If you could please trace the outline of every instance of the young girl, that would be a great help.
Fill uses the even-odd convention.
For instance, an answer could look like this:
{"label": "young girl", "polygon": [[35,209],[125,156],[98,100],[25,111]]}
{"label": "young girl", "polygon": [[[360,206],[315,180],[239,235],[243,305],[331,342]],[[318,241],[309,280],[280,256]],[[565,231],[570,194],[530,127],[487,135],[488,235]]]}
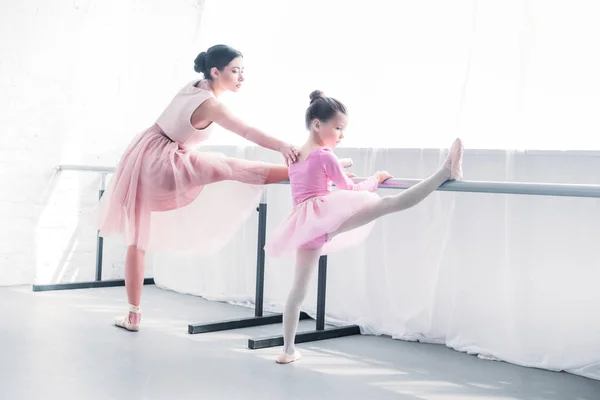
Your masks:
{"label": "young girl", "polygon": [[[448,159],[436,173],[414,186],[400,193],[381,198],[374,193],[379,184],[392,177],[388,172],[379,171],[369,178],[355,185],[349,178],[342,168],[352,163],[346,160],[344,166],[331,151],[343,138],[348,117],[345,106],[336,99],[323,96],[323,92],[315,91],[310,95],[311,102],[306,112],[306,127],[310,131],[309,140],[300,148],[298,161],[289,167],[289,174],[294,210],[270,235],[265,251],[269,257],[280,257],[296,252],[296,265],[294,281],[286,303],[283,319],[284,339],[283,353],[277,358],[276,363],[288,364],[301,358],[294,345],[301,304],[305,298],[309,281],[320,256],[358,243],[369,234],[376,219],[387,214],[407,209],[419,203],[446,181],[462,179],[462,166],[463,146],[459,138],[454,141]],[[340,190],[331,193],[330,182],[334,183]]]}

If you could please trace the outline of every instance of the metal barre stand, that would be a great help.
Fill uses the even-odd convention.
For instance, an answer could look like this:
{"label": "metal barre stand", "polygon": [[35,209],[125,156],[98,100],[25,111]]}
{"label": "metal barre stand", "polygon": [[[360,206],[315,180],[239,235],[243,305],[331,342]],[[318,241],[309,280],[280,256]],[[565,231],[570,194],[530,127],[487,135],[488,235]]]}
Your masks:
{"label": "metal barre stand", "polygon": [[[278,313],[265,316],[263,314],[264,284],[265,256],[264,248],[266,240],[266,222],[267,214],[266,191],[265,189],[257,210],[259,214],[258,229],[256,279],[255,304],[255,314],[253,317],[193,324],[188,325],[188,334],[194,334],[205,333],[275,324],[283,322],[283,315]],[[300,320],[309,319],[310,317],[302,311],[300,315]]]}
{"label": "metal barre stand", "polygon": [[[193,334],[213,332],[282,323],[283,314],[274,314],[263,317],[264,274],[265,264],[265,254],[264,250],[266,235],[267,205],[266,197],[264,193],[257,211],[259,212],[257,258],[256,292],[255,297],[255,317],[195,324],[189,324],[188,333]],[[360,334],[360,328],[355,325],[325,329],[325,309],[327,266],[327,256],[321,256],[319,260],[317,309],[316,327],[315,331],[301,332],[296,335],[295,343],[301,343]],[[283,345],[283,335],[248,340],[248,349],[258,349]],[[300,320],[311,319],[305,312],[300,312]]]}
{"label": "metal barre stand", "polygon": [[[31,289],[35,292],[63,290],[82,289],[93,288],[116,287],[125,286],[125,279],[107,280],[102,280],[103,241],[98,232],[97,236],[96,255],[96,268],[94,281],[39,285],[33,284]],[[114,168],[106,167],[94,167],[59,165],[57,168],[58,171],[64,170],[85,171],[98,172],[102,173],[101,183],[101,187],[99,191],[99,201],[105,190],[105,177],[106,173],[113,172]],[[144,278],[144,285],[154,284],[154,278]]]}

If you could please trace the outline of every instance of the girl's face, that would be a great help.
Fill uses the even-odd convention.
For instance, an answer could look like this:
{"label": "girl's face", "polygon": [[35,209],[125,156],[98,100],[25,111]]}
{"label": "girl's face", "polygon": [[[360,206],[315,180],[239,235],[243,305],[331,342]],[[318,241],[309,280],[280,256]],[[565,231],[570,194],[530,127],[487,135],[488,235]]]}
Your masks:
{"label": "girl's face", "polygon": [[344,130],[348,122],[348,115],[338,112],[337,112],[335,116],[325,123],[317,119],[313,120],[312,127],[313,132],[316,134],[321,144],[324,146],[332,148],[336,147],[344,137]]}

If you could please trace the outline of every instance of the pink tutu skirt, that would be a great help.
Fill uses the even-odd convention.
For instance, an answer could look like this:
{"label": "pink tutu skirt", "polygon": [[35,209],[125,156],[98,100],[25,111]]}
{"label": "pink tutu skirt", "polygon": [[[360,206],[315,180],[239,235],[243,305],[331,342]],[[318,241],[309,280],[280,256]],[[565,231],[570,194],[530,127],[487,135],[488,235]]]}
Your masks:
{"label": "pink tutu skirt", "polygon": [[365,240],[374,227],[375,221],[352,230],[337,235],[329,241],[328,235],[334,232],[349,218],[358,212],[376,203],[380,198],[376,193],[365,191],[353,191],[339,190],[327,195],[312,198],[297,205],[290,215],[272,232],[268,234],[265,252],[269,257],[286,257],[293,256],[299,248],[310,249],[322,248],[322,255],[330,254],[357,244]]}
{"label": "pink tutu skirt", "polygon": [[98,227],[101,236],[118,238],[126,245],[134,245],[143,250],[171,251],[198,254],[210,254],[223,247],[255,209],[259,201],[264,184],[274,164],[231,158],[219,153],[201,152],[171,140],[155,125],[134,139],[122,157],[112,178],[99,204]]}

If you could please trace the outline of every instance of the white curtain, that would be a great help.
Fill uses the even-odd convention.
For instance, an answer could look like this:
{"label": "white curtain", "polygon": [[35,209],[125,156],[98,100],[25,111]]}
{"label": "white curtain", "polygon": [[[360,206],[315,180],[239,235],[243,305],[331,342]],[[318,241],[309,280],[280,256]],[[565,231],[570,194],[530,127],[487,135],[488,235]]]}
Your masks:
{"label": "white curtain", "polygon": [[[526,366],[568,371],[600,380],[600,298],[597,283],[600,279],[600,261],[596,251],[600,230],[596,216],[600,210],[600,200],[592,199],[486,194],[436,192],[417,207],[379,220],[367,242],[345,253],[329,256],[327,299],[327,321],[331,323],[357,323],[369,334],[387,334],[399,339],[441,343],[458,350]],[[156,282],[161,287],[212,299],[250,305],[254,300],[256,262],[257,216],[252,216],[225,249],[208,258],[186,258],[157,254],[150,257]],[[482,180],[600,184],[600,153],[558,152],[470,151],[465,156],[465,177],[471,180]],[[383,167],[400,177],[422,178],[433,172],[445,155],[434,150],[384,150],[340,149],[337,155],[355,159],[354,171],[361,176]],[[265,305],[267,309],[281,312],[291,283],[294,260],[266,259]],[[267,235],[292,210],[288,185],[269,186]],[[313,315],[316,309],[316,275],[304,309]],[[245,155],[250,158],[277,158],[265,152],[248,149]],[[225,188],[214,186],[206,197],[222,196]],[[380,190],[381,196],[393,193],[392,189]]]}
{"label": "white curtain", "polygon": [[[594,0],[510,0],[490,2],[474,0],[373,1],[319,0],[295,1],[267,0],[208,0],[201,28],[201,42],[207,46],[214,43],[229,43],[245,53],[247,86],[230,100],[240,114],[270,132],[299,144],[304,140],[303,117],[311,90],[320,89],[346,103],[350,112],[350,122],[344,144],[350,147],[428,147],[439,148],[447,145],[449,137],[460,135],[472,149],[600,149],[598,134],[600,121],[596,116],[600,103],[600,52],[596,51],[600,28],[600,3]],[[231,135],[216,136],[220,144],[242,143]]]}

